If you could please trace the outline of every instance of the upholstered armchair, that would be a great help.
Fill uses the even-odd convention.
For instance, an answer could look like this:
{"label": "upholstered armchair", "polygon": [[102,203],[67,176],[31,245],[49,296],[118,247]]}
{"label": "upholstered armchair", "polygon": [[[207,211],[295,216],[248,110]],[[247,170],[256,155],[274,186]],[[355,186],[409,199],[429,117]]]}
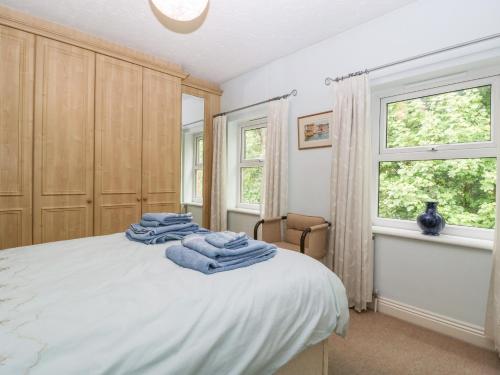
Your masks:
{"label": "upholstered armchair", "polygon": [[278,247],[301,252],[316,259],[321,259],[326,255],[328,239],[328,231],[330,223],[321,217],[301,215],[290,213],[286,216],[275,218],[258,220],[254,228],[254,238],[257,239],[259,227],[262,225],[262,240],[274,244]]}

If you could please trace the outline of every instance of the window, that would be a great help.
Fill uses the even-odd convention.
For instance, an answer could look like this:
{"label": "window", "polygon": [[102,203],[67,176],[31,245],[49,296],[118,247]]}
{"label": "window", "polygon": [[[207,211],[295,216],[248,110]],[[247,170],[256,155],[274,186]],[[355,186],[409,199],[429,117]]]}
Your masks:
{"label": "window", "polygon": [[203,141],[203,135],[204,134],[200,133],[193,136],[194,144],[193,148],[194,150],[194,155],[193,159],[194,163],[193,168],[193,196],[192,198],[193,202],[202,202],[203,194]]}
{"label": "window", "polygon": [[376,225],[393,225],[417,229],[415,219],[424,210],[426,201],[439,201],[438,209],[447,222],[445,233],[476,236],[488,238],[491,231],[480,231],[493,228],[495,224],[496,169],[495,112],[494,99],[497,94],[497,77],[452,84],[380,99],[380,127],[379,148],[377,157],[378,201]]}
{"label": "window", "polygon": [[263,170],[263,166],[265,154],[266,123],[265,118],[252,121],[241,125],[239,129],[240,135],[239,151],[238,182],[238,207],[250,209],[259,209],[261,201],[261,197]]}

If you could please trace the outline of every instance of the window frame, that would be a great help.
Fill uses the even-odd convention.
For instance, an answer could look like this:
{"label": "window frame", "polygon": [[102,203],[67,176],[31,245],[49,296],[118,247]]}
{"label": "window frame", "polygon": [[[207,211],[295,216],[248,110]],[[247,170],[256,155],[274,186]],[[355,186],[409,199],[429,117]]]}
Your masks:
{"label": "window frame", "polygon": [[262,202],[255,204],[246,203],[241,201],[242,197],[242,168],[256,167],[260,167],[264,168],[264,163],[265,159],[245,159],[245,131],[257,129],[267,128],[267,117],[263,117],[238,124],[238,142],[237,149],[238,161],[237,170],[236,207],[242,209],[257,211],[260,211]]}
{"label": "window frame", "polygon": [[[395,161],[447,160],[452,159],[467,159],[487,157],[497,158],[497,163],[500,163],[500,158],[497,157],[499,131],[498,126],[500,119],[500,76],[496,75],[484,77],[477,73],[468,77],[431,84],[422,84],[420,88],[412,90],[405,86],[375,94],[372,106],[372,111],[374,120],[373,149],[373,169],[372,216],[373,225],[380,226],[420,231],[416,221],[386,218],[378,217],[379,199],[379,162]],[[387,104],[399,101],[440,94],[464,89],[477,87],[491,85],[491,136],[489,141],[453,144],[445,144],[392,148],[388,148],[386,143],[387,125]],[[493,239],[494,229],[489,229],[447,224],[441,234],[489,240]]]}
{"label": "window frame", "polygon": [[193,133],[193,150],[194,154],[193,157],[192,188],[192,202],[199,203],[201,204],[203,201],[203,193],[201,197],[196,196],[197,178],[196,180],[197,175],[197,171],[200,170],[203,172],[203,160],[200,164],[198,158],[198,154],[199,139],[203,140],[203,146],[204,144],[204,139],[203,132]]}

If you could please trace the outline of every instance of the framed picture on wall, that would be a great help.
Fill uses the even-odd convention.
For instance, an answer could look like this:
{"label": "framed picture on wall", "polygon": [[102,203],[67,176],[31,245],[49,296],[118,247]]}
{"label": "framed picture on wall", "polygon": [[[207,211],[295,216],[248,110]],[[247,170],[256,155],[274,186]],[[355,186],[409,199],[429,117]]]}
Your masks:
{"label": "framed picture on wall", "polygon": [[315,114],[304,116],[298,118],[298,146],[299,150],[315,148],[328,147],[332,146],[331,132],[330,129],[333,119],[333,111],[328,111]]}

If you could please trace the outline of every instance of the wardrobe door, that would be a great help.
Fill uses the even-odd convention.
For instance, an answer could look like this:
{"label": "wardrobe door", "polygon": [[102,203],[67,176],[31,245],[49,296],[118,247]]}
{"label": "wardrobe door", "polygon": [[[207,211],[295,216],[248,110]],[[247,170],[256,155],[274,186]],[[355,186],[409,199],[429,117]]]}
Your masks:
{"label": "wardrobe door", "polygon": [[143,157],[142,170],[142,212],[179,212],[180,207],[181,123],[180,117],[181,105],[181,79],[148,69],[143,69],[143,144],[142,153]]}
{"label": "wardrobe door", "polygon": [[84,237],[93,235],[93,204],[94,122],[94,98],[95,54],[87,50],[37,36],[36,45],[35,121],[34,176],[34,242],[39,243]]}
{"label": "wardrobe door", "polygon": [[34,35],[6,27],[0,25],[0,175],[0,249],[32,244],[32,159],[33,141],[32,130],[34,63]]}
{"label": "wardrobe door", "polygon": [[141,214],[141,188],[142,116],[142,67],[102,55],[96,55],[96,125],[95,148],[95,202],[94,231],[96,235],[108,234],[125,231],[130,224],[139,221]]}

